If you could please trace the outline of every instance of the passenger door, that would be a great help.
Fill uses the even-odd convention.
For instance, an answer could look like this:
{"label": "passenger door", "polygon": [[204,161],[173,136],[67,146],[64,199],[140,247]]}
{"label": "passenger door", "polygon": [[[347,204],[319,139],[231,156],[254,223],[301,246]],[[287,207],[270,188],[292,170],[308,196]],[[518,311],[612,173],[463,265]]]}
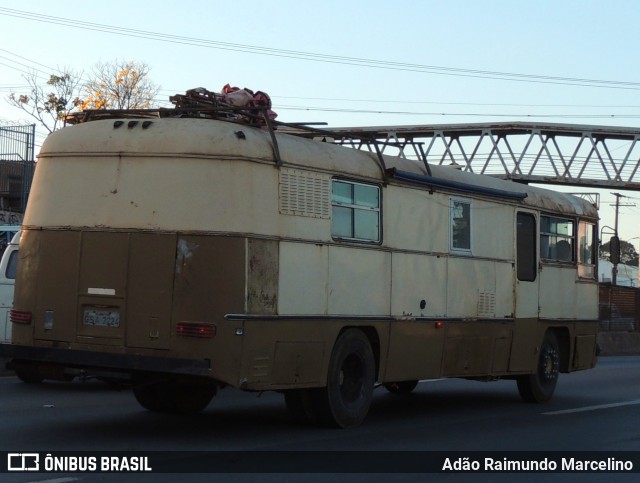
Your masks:
{"label": "passenger door", "polygon": [[516,213],[516,266],[515,289],[515,319],[523,319],[538,318],[539,312],[539,274],[538,269],[539,265],[538,254],[538,221],[535,213],[521,211]]}

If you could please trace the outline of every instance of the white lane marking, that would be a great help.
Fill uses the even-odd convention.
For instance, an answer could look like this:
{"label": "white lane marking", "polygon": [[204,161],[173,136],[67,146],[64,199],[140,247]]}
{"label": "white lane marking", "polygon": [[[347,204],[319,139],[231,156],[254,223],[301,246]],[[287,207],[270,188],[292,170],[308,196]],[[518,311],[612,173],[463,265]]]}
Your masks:
{"label": "white lane marking", "polygon": [[593,411],[603,409],[634,405],[640,405],[640,399],[636,400],[622,402],[590,406],[579,408],[570,409],[554,411],[547,412],[541,413],[544,415],[558,415],[575,413]]}

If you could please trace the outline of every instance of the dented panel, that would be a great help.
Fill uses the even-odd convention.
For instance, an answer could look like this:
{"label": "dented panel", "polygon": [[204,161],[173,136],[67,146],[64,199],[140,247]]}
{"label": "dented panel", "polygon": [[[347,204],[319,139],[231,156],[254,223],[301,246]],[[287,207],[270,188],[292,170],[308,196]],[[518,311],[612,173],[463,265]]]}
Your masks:
{"label": "dented panel", "polygon": [[180,235],[177,242],[178,247],[176,261],[172,315],[172,330],[175,330],[175,324],[181,321],[188,322],[221,323],[227,313],[242,313],[245,307],[246,257],[246,239],[237,237],[195,236]]}
{"label": "dented panel", "polygon": [[247,239],[247,290],[246,313],[276,315],[278,306],[279,252],[279,243],[274,240]]}

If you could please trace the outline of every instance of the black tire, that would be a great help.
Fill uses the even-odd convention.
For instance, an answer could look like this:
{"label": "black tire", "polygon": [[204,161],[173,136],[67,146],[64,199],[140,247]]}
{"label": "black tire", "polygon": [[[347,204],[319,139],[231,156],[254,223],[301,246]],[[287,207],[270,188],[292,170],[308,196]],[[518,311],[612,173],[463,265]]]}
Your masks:
{"label": "black tire", "polygon": [[375,377],[375,359],[369,340],[361,330],[355,329],[349,329],[341,334],[334,346],[329,364],[327,387],[311,390],[312,418],[317,417],[317,422],[323,425],[342,428],[354,427],[360,425],[365,418],[372,402]]}
{"label": "black tire", "polygon": [[165,412],[169,411],[170,407],[166,398],[161,397],[161,392],[159,384],[160,383],[149,382],[145,383],[137,384],[133,386],[133,394],[139,404],[144,408],[150,411],[157,412]]}
{"label": "black tire", "polygon": [[206,408],[217,392],[217,386],[209,382],[174,381],[150,381],[134,385],[133,390],[134,395],[139,404],[147,410],[155,412],[178,413],[194,414],[200,412]]}
{"label": "black tire", "polygon": [[543,403],[550,400],[555,390],[559,376],[560,360],[559,345],[557,337],[553,331],[547,331],[542,343],[537,364],[536,373],[517,377],[517,385],[520,395],[524,401],[531,403]]}
{"label": "black tire", "polygon": [[310,389],[285,390],[285,402],[288,410],[294,421],[301,423],[316,423],[318,419],[313,406],[312,391],[314,391]]}
{"label": "black tire", "polygon": [[38,384],[44,381],[45,378],[41,375],[37,364],[27,362],[23,362],[15,365],[14,368],[16,375],[22,382],[29,384]]}
{"label": "black tire", "polygon": [[405,395],[410,394],[414,390],[418,383],[418,380],[413,380],[409,381],[405,381],[386,383],[384,385],[385,389],[389,392],[396,395]]}

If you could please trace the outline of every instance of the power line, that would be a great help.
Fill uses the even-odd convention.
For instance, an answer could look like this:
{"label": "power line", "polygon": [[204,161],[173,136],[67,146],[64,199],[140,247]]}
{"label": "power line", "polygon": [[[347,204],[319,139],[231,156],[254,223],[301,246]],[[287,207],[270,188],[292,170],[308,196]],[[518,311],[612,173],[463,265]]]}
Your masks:
{"label": "power line", "polygon": [[379,104],[382,103],[408,104],[450,105],[479,106],[489,106],[520,107],[559,107],[563,108],[567,107],[582,108],[640,108],[640,105],[613,105],[591,104],[542,104],[520,103],[493,103],[461,102],[431,101],[405,100],[371,99],[335,98],[313,97],[287,96],[272,95],[271,98],[282,99],[315,100],[326,101],[369,103]]}
{"label": "power line", "polygon": [[572,118],[595,119],[611,119],[615,118],[620,119],[633,119],[640,118],[640,114],[523,114],[501,113],[476,113],[464,112],[460,113],[442,112],[435,111],[431,112],[402,111],[398,111],[371,109],[353,109],[329,107],[321,107],[315,106],[311,107],[301,106],[279,105],[275,107],[279,110],[311,111],[326,112],[331,112],[367,114],[409,115],[428,116],[454,116],[477,117],[507,117],[530,118]]}
{"label": "power line", "polygon": [[[614,118],[625,119],[633,119],[640,118],[640,114],[618,114],[612,113],[604,114],[525,114],[485,113],[469,113],[397,111],[373,109],[352,109],[340,107],[294,106],[282,105],[276,108],[283,110],[316,111],[347,113],[399,115],[407,115],[453,117],[459,116],[472,117],[509,117],[532,118],[561,118],[610,119]],[[327,100],[333,100],[347,102],[405,103],[411,104],[485,106],[550,107],[563,107],[545,104],[538,105],[532,104],[510,104],[445,102],[425,101],[406,101],[336,98],[308,98],[288,96],[273,96],[292,99]],[[54,68],[9,51],[5,49],[0,49],[1,51],[29,62],[57,72],[64,72],[58,68]],[[50,75],[49,73],[1,55],[0,59],[4,59],[37,72]],[[24,73],[29,73],[16,67],[0,62],[0,64]],[[168,102],[167,99],[153,99],[157,102]],[[564,107],[588,107],[588,106],[575,106],[565,105]],[[5,90],[0,85],[0,91]],[[606,106],[591,106],[595,107],[608,107]],[[0,16],[2,10],[0,7]],[[168,92],[169,90],[162,90]]]}
{"label": "power line", "polygon": [[[4,52],[8,54],[26,61],[33,64],[49,69],[49,71],[53,71],[62,73],[62,71],[57,68],[55,69],[49,66],[27,58],[18,54],[12,52],[5,49],[0,48],[0,51]],[[0,57],[10,61],[27,67],[33,70],[35,70],[33,67],[22,64],[16,61],[3,56]],[[40,70],[39,70],[39,72],[45,72]]]}
{"label": "power line", "polygon": [[[376,110],[361,110],[342,108],[304,106],[288,106],[284,105],[277,108],[288,110],[310,110],[351,113],[399,114],[406,115],[464,116],[471,115],[495,117],[499,116],[538,117],[548,118],[552,117],[577,118],[633,118],[640,117],[640,115],[616,114],[565,114],[561,115],[553,114],[505,114],[477,113],[473,114],[459,113],[394,111]],[[449,105],[480,106],[489,106],[498,107],[502,106],[517,107],[563,107],[586,108],[636,108],[640,106],[572,105],[540,104],[487,103],[450,102],[428,101],[418,101],[371,99],[332,98],[312,97],[308,98],[292,96],[271,96],[275,98],[309,100],[321,100],[347,102],[359,102],[406,104]],[[65,73],[62,69],[49,66],[30,59],[0,47],[0,51],[19,58],[36,65],[47,68],[50,72],[44,71],[0,55],[0,58],[37,72],[48,75],[52,72]],[[0,91],[11,91],[15,88],[30,86],[4,86],[0,84]],[[28,72],[1,62],[0,64],[27,74]],[[153,99],[157,102],[169,102],[165,99]],[[164,88],[162,92],[176,92]],[[87,80],[80,77],[82,81],[87,82]],[[43,87],[47,84],[41,84]]]}
{"label": "power line", "polygon": [[441,75],[510,81],[591,87],[640,90],[640,83],[636,82],[594,79],[528,74],[482,70],[419,64],[324,54],[218,41],[155,32],[81,21],[71,19],[0,7],[0,15],[88,30],[166,42],[176,44],[188,45],[232,51],[318,62],[382,69]]}

